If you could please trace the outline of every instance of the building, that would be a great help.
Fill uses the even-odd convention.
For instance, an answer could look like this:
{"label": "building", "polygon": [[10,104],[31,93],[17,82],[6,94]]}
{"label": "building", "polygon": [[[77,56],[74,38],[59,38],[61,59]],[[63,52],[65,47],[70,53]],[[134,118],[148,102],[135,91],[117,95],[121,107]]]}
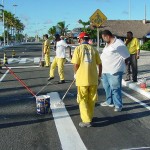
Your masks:
{"label": "building", "polygon": [[[142,43],[148,40],[147,37],[150,37],[147,35],[150,35],[150,21],[144,20],[108,20],[100,27],[101,31],[105,30],[109,30],[115,35],[119,38],[121,38],[123,41],[126,37],[126,35],[128,31],[132,31],[133,32],[133,36],[139,39],[140,43],[140,44],[144,44]],[[72,30],[77,33],[77,32],[81,31],[80,27],[77,31],[77,27],[75,30]]]}
{"label": "building", "polygon": [[128,31],[132,31],[134,36],[135,37],[139,39],[140,40],[140,44],[143,44],[147,39],[147,35],[149,35],[150,31],[150,21],[142,20],[107,20],[101,27],[102,30],[106,30],[106,29],[111,31],[112,33],[118,37],[122,38],[120,39],[124,39],[126,38],[126,34]]}

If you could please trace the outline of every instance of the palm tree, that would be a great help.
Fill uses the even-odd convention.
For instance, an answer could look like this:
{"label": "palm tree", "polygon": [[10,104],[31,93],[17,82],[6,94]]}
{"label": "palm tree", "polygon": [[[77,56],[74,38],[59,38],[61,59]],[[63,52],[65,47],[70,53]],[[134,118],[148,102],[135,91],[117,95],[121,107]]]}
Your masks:
{"label": "palm tree", "polygon": [[89,26],[90,25],[90,21],[86,22],[84,22],[80,19],[78,22],[78,23],[83,25],[83,31],[86,31],[86,26]]}
{"label": "palm tree", "polygon": [[63,22],[58,22],[57,25],[58,28],[60,29],[61,35],[65,36],[68,31],[68,28],[69,24],[67,25],[65,25],[65,21],[61,21]]}
{"label": "palm tree", "polygon": [[48,32],[50,36],[54,36],[56,33],[56,26],[52,26],[48,31]]}

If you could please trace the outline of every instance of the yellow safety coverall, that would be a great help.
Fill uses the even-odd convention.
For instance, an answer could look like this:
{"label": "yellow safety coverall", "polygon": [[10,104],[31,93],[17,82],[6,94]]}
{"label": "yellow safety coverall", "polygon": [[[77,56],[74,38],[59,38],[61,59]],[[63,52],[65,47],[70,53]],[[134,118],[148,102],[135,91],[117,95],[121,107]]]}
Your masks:
{"label": "yellow safety coverall", "polygon": [[50,73],[50,77],[54,77],[55,70],[58,65],[58,72],[60,79],[60,80],[64,80],[64,65],[66,61],[66,59],[64,58],[59,58],[55,57],[51,65]]}
{"label": "yellow safety coverall", "polygon": [[97,65],[101,65],[101,62],[100,57],[98,51],[94,49],[91,45],[87,44],[81,44],[81,45],[75,48],[72,60],[70,61],[74,64],[77,64],[79,67],[76,73],[76,79],[77,93],[78,91],[77,98],[77,102],[79,103],[80,115],[82,122],[87,123],[91,122],[93,117],[95,104],[98,98],[97,92],[98,82],[98,76]]}
{"label": "yellow safety coverall", "polygon": [[43,49],[45,56],[45,65],[46,67],[50,66],[50,40],[48,39],[46,40],[45,40]]}

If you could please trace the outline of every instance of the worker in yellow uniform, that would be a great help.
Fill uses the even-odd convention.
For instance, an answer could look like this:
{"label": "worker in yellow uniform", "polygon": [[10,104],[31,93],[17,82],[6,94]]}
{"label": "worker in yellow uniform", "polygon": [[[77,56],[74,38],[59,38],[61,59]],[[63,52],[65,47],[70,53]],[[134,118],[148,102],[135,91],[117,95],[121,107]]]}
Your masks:
{"label": "worker in yellow uniform", "polygon": [[16,53],[15,50],[12,50],[12,58],[15,58]]}
{"label": "worker in yellow uniform", "polygon": [[[100,79],[102,70],[102,67],[100,57],[98,51],[91,46],[88,42],[89,38],[88,34],[84,32],[81,32],[78,38],[80,45],[75,48],[73,56],[71,61],[74,65],[74,78],[76,79],[77,93],[78,91],[77,98],[77,102],[79,103],[80,115],[82,122],[79,123],[79,126],[82,127],[90,127],[92,122],[92,119],[94,114],[94,110],[95,104],[98,98],[97,92],[98,84],[100,83]],[[97,68],[98,66],[98,70]]]}
{"label": "worker in yellow uniform", "polygon": [[57,83],[60,84],[61,84],[65,83],[64,70],[64,65],[66,61],[66,48],[69,47],[67,43],[62,39],[61,39],[59,34],[57,34],[55,35],[56,41],[56,55],[51,65],[49,76],[48,81],[52,80],[53,78],[54,80],[54,75],[56,67],[58,66],[58,72],[60,79],[61,80]]}
{"label": "worker in yellow uniform", "polygon": [[46,33],[43,37],[45,41],[44,40],[43,50],[45,57],[45,67],[49,67],[50,65],[50,39],[49,41],[48,36]]}
{"label": "worker in yellow uniform", "polygon": [[137,82],[137,75],[138,71],[137,67],[138,69],[137,63],[137,59],[139,59],[140,52],[139,47],[140,47],[139,40],[137,38],[133,37],[133,33],[130,31],[128,31],[127,34],[127,38],[125,42],[125,44],[127,47],[129,51],[130,55],[130,56],[126,61],[126,74],[125,81],[129,81],[131,78],[130,76],[131,72],[131,68],[132,70],[132,80],[133,82]]}

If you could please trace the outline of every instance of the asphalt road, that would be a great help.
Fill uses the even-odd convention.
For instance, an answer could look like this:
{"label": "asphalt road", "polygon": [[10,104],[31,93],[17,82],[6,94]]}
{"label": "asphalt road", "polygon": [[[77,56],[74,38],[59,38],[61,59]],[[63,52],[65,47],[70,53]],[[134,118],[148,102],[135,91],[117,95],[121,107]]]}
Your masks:
{"label": "asphalt road", "polygon": [[[55,118],[53,117],[53,113],[44,115],[38,115],[36,112],[36,100],[12,75],[6,72],[8,70],[2,69],[0,76],[0,150],[59,150],[63,149],[63,146],[60,134],[55,123]],[[135,148],[138,149],[150,149],[150,110],[132,100],[132,99],[123,95],[124,107],[122,112],[114,112],[113,108],[101,107],[98,103],[105,101],[105,93],[101,84],[98,89],[99,99],[95,108],[95,116],[93,120],[93,127],[89,128],[80,128],[78,125],[80,121],[79,110],[76,100],[76,94],[77,92],[74,84],[64,100],[66,109],[69,114],[74,126],[87,150],[118,150]],[[19,68],[13,68],[13,70],[36,94],[46,85],[49,72],[49,68],[41,68],[32,62],[22,64],[16,63],[10,64],[7,66],[14,67],[21,67]],[[37,95],[44,95],[51,92],[58,92],[61,99],[73,80],[73,67],[70,63],[66,63],[65,68],[65,73],[66,83],[61,85],[56,84],[59,80],[57,69],[55,79]],[[32,58],[41,56],[41,44],[26,44],[8,48],[5,50],[0,52],[0,58],[3,58],[3,52],[7,52],[8,59],[11,55],[12,48],[16,51],[17,58]],[[150,100],[131,90],[123,86],[123,91],[144,103],[150,106]],[[76,149],[77,150],[83,150],[79,147],[72,147],[70,150]],[[68,133],[72,127],[68,125]],[[76,143],[77,139],[73,139],[72,143]],[[55,54],[52,51],[52,58]]]}

